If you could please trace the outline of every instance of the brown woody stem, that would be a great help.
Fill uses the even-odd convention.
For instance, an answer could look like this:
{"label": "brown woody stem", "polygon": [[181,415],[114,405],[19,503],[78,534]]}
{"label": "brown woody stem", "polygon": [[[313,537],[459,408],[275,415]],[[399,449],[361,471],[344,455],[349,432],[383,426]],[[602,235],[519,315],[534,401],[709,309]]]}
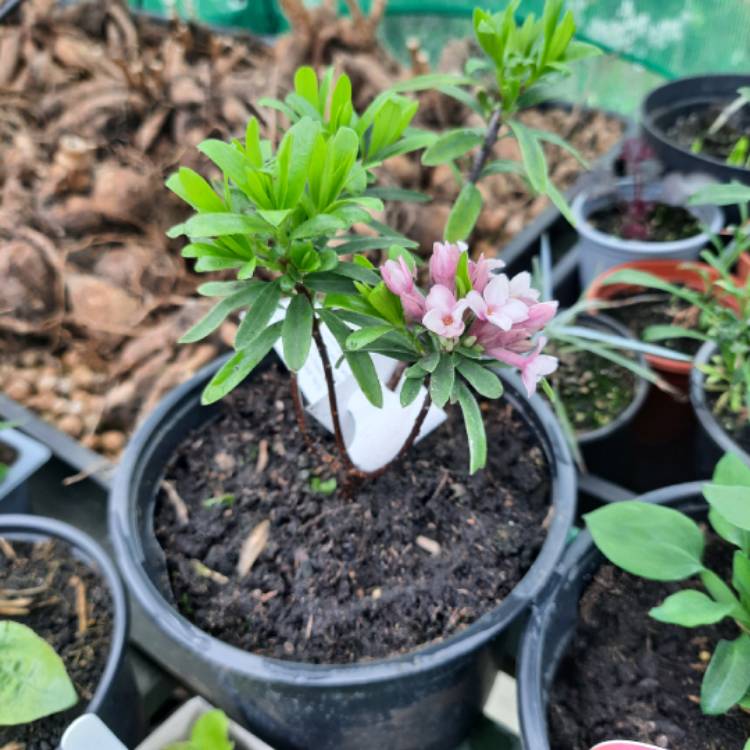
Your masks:
{"label": "brown woody stem", "polygon": [[468,178],[469,183],[476,184],[480,178],[482,170],[497,140],[499,131],[501,124],[501,109],[496,109],[493,112],[488,123],[486,135],[480,151],[476,154],[472,168]]}

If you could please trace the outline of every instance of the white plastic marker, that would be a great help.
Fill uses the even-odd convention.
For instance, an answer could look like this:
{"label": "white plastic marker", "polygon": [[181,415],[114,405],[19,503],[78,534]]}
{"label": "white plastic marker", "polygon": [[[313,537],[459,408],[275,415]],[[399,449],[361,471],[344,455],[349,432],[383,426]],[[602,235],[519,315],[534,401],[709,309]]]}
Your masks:
{"label": "white plastic marker", "polygon": [[[321,329],[332,367],[344,441],[352,462],[364,471],[374,471],[395,457],[411,431],[427,392],[423,386],[413,402],[406,408],[401,406],[399,398],[400,383],[395,392],[383,386],[383,408],[374,407],[363,395],[345,360],[335,367],[342,354],[342,350],[329,330],[321,322]],[[307,403],[309,413],[329,431],[333,432],[333,426],[322,362],[313,342],[307,361],[298,373],[298,385]],[[385,356],[374,354],[372,358],[381,383],[387,383],[399,363]],[[432,404],[417,439],[422,439],[446,419],[446,412]],[[283,345],[280,338],[273,347],[283,362]],[[272,322],[283,318],[283,309],[279,308],[273,317]]]}
{"label": "white plastic marker", "polygon": [[633,741],[617,740],[612,741],[607,741],[596,745],[592,750],[663,750],[656,746]]}
{"label": "white plastic marker", "polygon": [[62,750],[121,750],[127,750],[126,746],[113,734],[99,717],[94,714],[85,714],[75,719],[67,728],[61,740]]}

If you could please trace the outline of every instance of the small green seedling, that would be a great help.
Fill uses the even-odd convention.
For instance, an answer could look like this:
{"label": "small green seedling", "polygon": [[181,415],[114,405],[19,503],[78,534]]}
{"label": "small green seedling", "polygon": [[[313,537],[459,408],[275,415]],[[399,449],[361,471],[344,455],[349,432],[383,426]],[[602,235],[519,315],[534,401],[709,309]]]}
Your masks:
{"label": "small green seedling", "polygon": [[75,705],[78,700],[75,688],[68,675],[63,661],[50,645],[30,628],[17,621],[0,621],[0,726],[12,726],[30,723],[46,716],[63,711]]}
{"label": "small green seedling", "polygon": [[229,720],[223,711],[216,709],[204,713],[195,723],[192,729],[190,740],[170,744],[163,750],[233,750],[234,744],[229,737]]}
{"label": "small green seedling", "polygon": [[715,624],[727,618],[736,622],[738,634],[734,640],[719,640],[703,679],[700,705],[706,715],[724,714],[734,707],[750,708],[750,553],[750,468],[736,455],[727,453],[717,465],[712,482],[704,486],[703,493],[710,507],[708,519],[716,534],[734,548],[731,582],[727,583],[704,563],[705,533],[691,517],[671,508],[639,501],[619,502],[597,510],[585,516],[586,524],[596,545],[609,561],[631,574],[655,581],[681,581],[697,578],[704,590],[686,588],[669,596],[649,614],[656,620],[689,628]]}
{"label": "small green seedling", "polygon": [[226,493],[204,499],[201,503],[203,507],[210,508],[220,506],[227,508],[232,507],[236,499],[235,495],[231,493]]}
{"label": "small green seedling", "polygon": [[319,477],[313,477],[310,481],[310,489],[313,493],[325,495],[330,495],[337,489],[337,481],[335,478],[331,478],[324,480]]}

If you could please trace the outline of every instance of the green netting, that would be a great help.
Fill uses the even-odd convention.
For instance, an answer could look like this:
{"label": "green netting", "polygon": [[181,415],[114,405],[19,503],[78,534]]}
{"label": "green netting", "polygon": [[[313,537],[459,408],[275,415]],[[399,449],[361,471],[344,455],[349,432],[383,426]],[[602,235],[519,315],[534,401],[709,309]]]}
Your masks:
{"label": "green netting", "polygon": [[[594,104],[626,112],[632,111],[643,94],[661,79],[708,72],[750,72],[750,0],[567,0],[567,5],[575,14],[581,36],[598,44],[613,54],[583,67],[574,80],[566,84],[566,93]],[[437,61],[444,46],[450,39],[463,37],[471,33],[470,16],[475,5],[498,10],[505,7],[507,0],[389,0],[386,20],[381,30],[384,42],[398,56],[405,56],[405,40],[413,35],[419,37],[432,62]],[[278,34],[287,28],[276,0],[130,0],[135,6],[159,13],[178,13],[184,17],[194,17],[216,25],[246,28],[261,34]],[[541,11],[545,0],[521,0],[520,15]],[[368,10],[371,0],[359,0],[363,9]],[[636,64],[646,70],[634,68],[619,61]],[[321,0],[305,0],[312,7]]]}

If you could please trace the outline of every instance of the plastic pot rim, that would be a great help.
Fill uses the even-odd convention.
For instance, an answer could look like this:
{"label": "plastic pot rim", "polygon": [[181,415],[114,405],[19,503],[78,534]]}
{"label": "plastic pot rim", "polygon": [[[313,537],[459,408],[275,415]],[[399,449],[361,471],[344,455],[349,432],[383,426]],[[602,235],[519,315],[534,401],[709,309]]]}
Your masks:
{"label": "plastic pot rim", "polygon": [[699,367],[708,363],[716,348],[716,344],[710,341],[703,344],[696,355],[690,374],[689,390],[691,403],[698,419],[702,427],[712,440],[724,452],[733,452],[742,458],[750,466],[750,454],[741,447],[726,431],[720,424],[716,418],[706,399],[704,384],[705,376]]}
{"label": "plastic pot rim", "polygon": [[[600,195],[592,195],[593,190],[583,190],[574,199],[571,207],[576,223],[575,227],[579,235],[596,243],[629,252],[635,253],[654,254],[654,260],[660,259],[660,254],[681,252],[699,244],[707,244],[712,240],[709,232],[704,231],[689,237],[673,241],[648,241],[624,239],[598,230],[588,221],[587,204],[592,201],[600,200],[609,205],[615,202],[615,196],[610,193]],[[702,222],[702,217],[693,209],[703,207],[711,210],[712,214],[708,229],[714,234],[720,230],[723,224],[723,212],[718,206],[707,205],[698,207],[690,206],[681,206]],[[626,187],[631,183],[625,181],[618,183],[618,187]],[[650,185],[657,185],[661,182],[657,180]]]}
{"label": "plastic pot rim", "polygon": [[[661,113],[691,101],[687,98],[681,101],[676,101],[667,105],[655,106],[652,101],[659,98],[664,92],[678,85],[686,85],[693,84],[706,79],[721,79],[728,80],[740,78],[746,78],[750,84],[750,76],[734,73],[718,73],[714,74],[703,74],[684,77],[664,83],[653,90],[645,97],[642,103],[640,113],[640,119],[642,126],[651,136],[660,140],[686,157],[694,159],[699,162],[703,161],[712,166],[733,169],[750,177],[750,168],[729,164],[715,156],[699,153],[694,153],[670,138],[654,121],[654,113]],[[700,97],[694,97],[692,101],[712,101],[707,94]],[[713,98],[716,101],[724,100],[722,96]]]}
{"label": "plastic pot rim", "polygon": [[74,550],[82,553],[83,561],[88,564],[93,563],[92,568],[100,577],[107,588],[112,601],[112,617],[113,623],[110,635],[109,652],[95,691],[85,710],[89,713],[97,713],[101,707],[106,695],[114,681],[124,657],[127,643],[129,619],[129,606],[125,590],[117,569],[102,547],[84,532],[66,523],[48,517],[22,514],[0,514],[0,536],[7,534],[38,537],[54,537],[66,543]]}
{"label": "plastic pot rim", "polygon": [[[519,649],[516,691],[521,735],[523,746],[529,750],[550,750],[543,679],[544,661],[543,636],[557,611],[557,597],[561,588],[569,578],[580,571],[576,571],[595,550],[590,532],[585,527],[567,549],[548,585],[533,605]],[[633,493],[640,501],[661,504],[672,504],[699,498],[701,503],[705,503],[701,493],[706,481],[700,480],[670,486],[649,492],[638,497]]]}
{"label": "plastic pot rim", "polygon": [[51,451],[47,446],[27,436],[15,429],[10,428],[0,431],[0,443],[10,446],[17,454],[16,460],[11,464],[4,480],[0,481],[0,502],[26,481],[30,477],[45,463],[50,459]]}
{"label": "plastic pot rim", "polygon": [[[257,655],[221,641],[196,627],[165,600],[142,566],[142,557],[133,540],[138,538],[138,530],[130,523],[134,515],[129,512],[132,478],[137,475],[143,446],[158,441],[161,423],[177,404],[199,388],[232,355],[225,355],[206,366],[190,379],[167,394],[141,425],[131,439],[117,467],[109,502],[109,529],[117,560],[129,588],[146,610],[160,615],[154,617],[157,626],[184,648],[191,650],[198,648],[213,662],[231,664],[233,668],[271,683],[295,685],[306,682],[322,688],[339,688],[390,681],[441,667],[482,647],[521,613],[544,587],[564,551],[569,531],[574,521],[577,489],[575,467],[563,435],[552,412],[538,395],[526,400],[531,416],[547,430],[545,450],[550,466],[551,506],[555,508],[546,538],[535,560],[521,580],[502,602],[463,630],[435,643],[428,644],[402,655],[352,664],[312,664]],[[515,390],[517,381],[503,373],[503,379]]]}

